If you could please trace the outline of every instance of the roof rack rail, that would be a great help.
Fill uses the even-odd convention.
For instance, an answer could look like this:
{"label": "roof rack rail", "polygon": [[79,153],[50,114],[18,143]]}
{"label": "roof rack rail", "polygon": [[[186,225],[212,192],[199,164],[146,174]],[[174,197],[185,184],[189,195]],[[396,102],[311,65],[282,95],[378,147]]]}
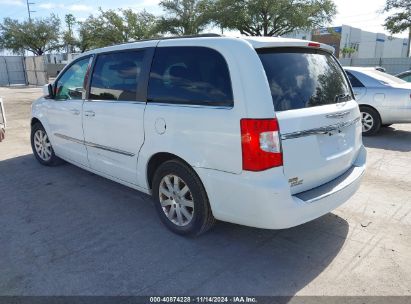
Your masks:
{"label": "roof rack rail", "polygon": [[214,37],[222,37],[224,36],[219,34],[213,33],[203,33],[205,34],[187,35],[176,36],[162,37],[152,37],[154,38],[135,40],[123,43],[117,44],[108,45],[107,47],[113,46],[126,44],[133,43],[149,41],[162,40],[167,40],[185,38],[195,38]]}
{"label": "roof rack rail", "polygon": [[194,38],[211,37],[222,37],[222,35],[214,33],[203,33],[205,34],[187,35],[176,36],[164,37],[158,39],[161,40],[174,39],[185,38]]}
{"label": "roof rack rail", "polygon": [[103,48],[129,44],[134,43],[149,41],[163,40],[167,40],[185,38],[195,38],[214,37],[224,37],[224,35],[222,35],[214,33],[203,33],[205,34],[189,35],[174,36],[164,37],[155,37],[147,39],[143,39],[130,41],[129,42],[119,43],[108,45],[104,47],[96,48],[91,49],[86,52],[91,51]]}
{"label": "roof rack rail", "polygon": [[203,33],[205,34],[187,35],[176,36],[162,37],[156,37],[148,39],[138,40],[132,41],[135,42],[143,41],[158,40],[167,40],[185,38],[194,38],[213,37],[222,37],[222,35],[214,33]]}

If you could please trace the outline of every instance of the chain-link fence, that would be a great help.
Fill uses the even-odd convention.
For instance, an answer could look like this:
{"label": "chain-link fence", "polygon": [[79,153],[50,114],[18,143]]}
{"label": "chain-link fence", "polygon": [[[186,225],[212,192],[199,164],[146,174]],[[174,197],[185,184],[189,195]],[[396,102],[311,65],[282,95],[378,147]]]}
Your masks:
{"label": "chain-link fence", "polygon": [[48,76],[46,71],[46,67],[43,56],[28,56],[24,58],[25,64],[27,79],[27,84],[32,85],[43,85],[48,83]]}
{"label": "chain-link fence", "polygon": [[24,57],[20,56],[0,56],[0,85],[7,85],[26,84],[27,82],[24,64]]}
{"label": "chain-link fence", "polygon": [[47,66],[44,61],[44,56],[0,56],[0,86],[23,85],[36,85],[40,86],[48,83],[48,79]]}

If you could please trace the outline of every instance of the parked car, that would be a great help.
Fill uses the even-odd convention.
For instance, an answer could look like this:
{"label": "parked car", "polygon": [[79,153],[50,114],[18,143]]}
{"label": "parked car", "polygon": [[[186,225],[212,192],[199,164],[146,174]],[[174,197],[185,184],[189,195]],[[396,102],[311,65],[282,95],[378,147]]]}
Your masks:
{"label": "parked car", "polygon": [[171,230],[180,234],[198,235],[210,228],[215,219],[254,227],[276,229],[292,227],[322,216],[348,200],[358,188],[365,169],[366,152],[362,144],[360,113],[347,78],[329,46],[308,41],[279,38],[232,38],[205,35],[201,36],[136,42],[89,51],[79,56],[62,71],[53,85],[45,86],[44,96],[32,104],[31,141],[34,155],[42,165],[56,165],[62,159],[102,176],[152,195],[161,220]]}
{"label": "parked car", "polygon": [[344,67],[352,85],[356,99],[359,104],[362,115],[363,135],[367,136],[376,134],[380,130],[381,126],[388,126],[395,123],[411,123],[411,84],[408,83],[396,77],[376,70],[372,68],[348,67]]}
{"label": "parked car", "polygon": [[406,71],[396,75],[396,77],[397,77],[407,82],[411,82],[411,70],[407,71]]}
{"label": "parked car", "polygon": [[2,142],[5,138],[6,120],[4,107],[2,98],[0,98],[0,142]]}

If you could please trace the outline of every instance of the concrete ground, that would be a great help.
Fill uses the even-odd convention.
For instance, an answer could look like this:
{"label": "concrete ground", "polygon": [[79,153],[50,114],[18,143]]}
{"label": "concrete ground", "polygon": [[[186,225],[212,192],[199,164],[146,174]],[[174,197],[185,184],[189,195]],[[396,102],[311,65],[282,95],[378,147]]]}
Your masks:
{"label": "concrete ground", "polygon": [[411,125],[397,125],[383,129],[379,136],[363,139],[369,152],[368,170],[361,188],[353,198],[335,211],[305,225],[282,231],[259,230],[220,222],[211,232],[197,239],[189,239],[176,236],[165,229],[158,219],[149,197],[68,164],[52,168],[41,166],[32,156],[29,144],[29,125],[30,103],[42,93],[40,88],[0,88],[0,95],[4,99],[9,125],[5,142],[0,143],[0,295],[238,295],[411,295]]}

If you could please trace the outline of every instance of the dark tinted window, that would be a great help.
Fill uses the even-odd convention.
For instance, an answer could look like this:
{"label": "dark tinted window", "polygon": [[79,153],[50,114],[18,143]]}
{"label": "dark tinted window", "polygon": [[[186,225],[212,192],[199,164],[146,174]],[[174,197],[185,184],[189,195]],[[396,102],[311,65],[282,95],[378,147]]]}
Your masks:
{"label": "dark tinted window", "polygon": [[411,74],[403,74],[397,77],[405,81],[410,82],[411,82]]}
{"label": "dark tinted window", "polygon": [[68,99],[73,100],[81,100],[83,97],[83,84],[85,75],[87,71],[88,65],[91,57],[87,57],[77,61],[70,66],[67,70],[65,70],[61,77],[57,80],[56,85],[56,93],[55,100],[66,100]]}
{"label": "dark tinted window", "polygon": [[90,99],[101,100],[114,100],[135,101],[137,97],[137,89],[141,75],[141,70],[143,62],[144,51],[131,51],[129,52],[123,52],[103,54],[98,56],[94,68],[91,82],[90,93]]}
{"label": "dark tinted window", "polygon": [[156,49],[151,71],[148,92],[148,100],[156,102],[161,102],[187,104],[222,106],[233,106],[233,98],[230,78],[227,65],[222,55],[216,51],[209,48],[201,47],[161,47]]}
{"label": "dark tinted window", "polygon": [[360,82],[362,81],[359,81],[357,77],[354,76],[351,72],[347,71],[346,70],[347,75],[352,86],[353,87],[364,87],[364,85]]}
{"label": "dark tinted window", "polygon": [[342,70],[334,58],[328,53],[316,50],[310,50],[287,48],[281,49],[271,49],[258,51],[259,55],[264,67],[268,80],[275,109],[277,111],[291,110],[324,105],[352,99],[351,90]]}

